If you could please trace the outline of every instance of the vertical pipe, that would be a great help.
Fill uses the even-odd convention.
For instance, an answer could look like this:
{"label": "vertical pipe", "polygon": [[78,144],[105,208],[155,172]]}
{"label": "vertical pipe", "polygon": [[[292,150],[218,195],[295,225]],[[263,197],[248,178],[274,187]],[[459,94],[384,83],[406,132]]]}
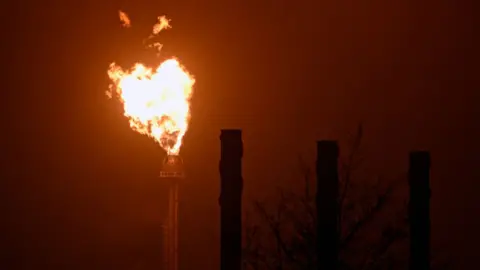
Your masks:
{"label": "vertical pipe", "polygon": [[243,147],[241,130],[221,130],[220,140],[221,142],[221,158],[219,164],[221,183],[219,202],[221,215],[221,239],[220,262],[221,270],[241,270],[241,247],[242,243],[241,212],[241,200],[243,188],[242,169],[242,165]]}
{"label": "vertical pipe", "polygon": [[338,196],[339,192],[338,165],[338,159],[339,151],[337,141],[317,141],[317,161],[316,165],[317,175],[317,189],[316,198],[317,220],[317,269],[326,270],[334,270],[338,269],[338,242],[339,238],[338,225]]}
{"label": "vertical pipe", "polygon": [[168,220],[168,218],[166,222],[164,222],[163,228],[164,244],[163,242],[164,247],[163,252],[163,261],[164,269],[168,269],[168,261],[169,253],[168,255],[169,245],[169,241],[168,237],[169,233]]}
{"label": "vertical pipe", "polygon": [[176,180],[174,183],[174,266],[174,270],[178,270],[178,221],[178,198],[179,188],[178,183]]}
{"label": "vertical pipe", "polygon": [[425,151],[410,152],[409,163],[409,180],[410,192],[409,211],[410,233],[410,254],[409,269],[422,270],[426,270],[430,269],[430,183],[430,153]]}
{"label": "vertical pipe", "polygon": [[174,222],[173,224],[174,218],[174,189],[172,185],[170,183],[169,190],[169,209],[168,213],[169,225],[169,236],[168,261],[169,261],[168,266],[168,270],[174,270],[174,258],[173,254],[174,246],[173,248],[174,238]]}
{"label": "vertical pipe", "polygon": [[171,240],[170,242],[171,230],[171,226],[170,221],[171,223],[170,212],[170,201],[171,201],[170,197],[171,195],[170,188],[169,186],[168,193],[167,210],[166,221],[164,225],[165,235],[165,246],[164,253],[165,269],[170,270],[170,246]]}

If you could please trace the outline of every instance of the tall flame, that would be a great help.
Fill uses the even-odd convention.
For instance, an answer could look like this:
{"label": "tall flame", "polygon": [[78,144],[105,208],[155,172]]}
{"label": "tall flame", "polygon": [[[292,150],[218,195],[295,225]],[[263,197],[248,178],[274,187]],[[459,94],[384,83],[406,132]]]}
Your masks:
{"label": "tall flame", "polygon": [[[111,81],[110,88],[106,95],[111,98],[115,96],[122,102],[124,109],[124,115],[129,119],[130,127],[135,131],[153,138],[168,154],[175,155],[179,153],[183,138],[187,130],[190,117],[190,106],[189,102],[193,92],[194,79],[175,57],[164,61],[154,68],[138,63],[129,69],[125,69],[112,62],[108,70],[108,75]],[[161,16],[153,28],[152,34],[149,38],[156,36],[161,30],[170,28],[169,20]],[[120,11],[122,22],[130,27],[130,21],[125,13]],[[157,44],[152,46],[159,49]]]}

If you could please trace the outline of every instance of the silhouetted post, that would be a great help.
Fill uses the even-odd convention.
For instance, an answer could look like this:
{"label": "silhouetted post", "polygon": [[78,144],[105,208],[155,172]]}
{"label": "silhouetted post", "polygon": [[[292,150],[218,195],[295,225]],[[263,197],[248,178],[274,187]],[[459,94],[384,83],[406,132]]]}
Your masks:
{"label": "silhouetted post", "polygon": [[221,270],[241,270],[242,236],[241,217],[241,200],[243,187],[242,170],[242,165],[241,161],[243,154],[243,146],[241,134],[241,130],[221,130],[220,141],[221,139],[221,157],[219,167],[221,179],[221,188],[219,202],[221,209],[221,249],[220,260]]}
{"label": "silhouetted post", "polygon": [[430,269],[430,186],[429,182],[430,172],[430,156],[429,152],[423,151],[418,151],[416,152],[411,152],[409,159],[409,179],[410,193],[409,212],[410,234],[410,270],[426,270]]}
{"label": "silhouetted post", "polygon": [[338,242],[339,238],[338,225],[338,196],[339,192],[338,165],[338,157],[339,153],[337,141],[317,141],[317,162],[316,166],[317,172],[317,191],[316,198],[317,220],[317,268],[323,270],[336,270],[338,267]]}

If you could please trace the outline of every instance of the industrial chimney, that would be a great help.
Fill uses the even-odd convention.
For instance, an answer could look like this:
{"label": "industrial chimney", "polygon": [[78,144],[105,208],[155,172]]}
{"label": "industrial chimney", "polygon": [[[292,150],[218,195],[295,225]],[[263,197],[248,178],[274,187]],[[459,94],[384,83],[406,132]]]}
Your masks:
{"label": "industrial chimney", "polygon": [[243,147],[241,130],[221,130],[220,140],[221,142],[221,157],[219,165],[221,184],[219,202],[221,210],[221,243],[220,260],[221,270],[241,270],[242,233],[241,220],[241,204],[243,187],[242,170],[242,165]]}
{"label": "industrial chimney", "polygon": [[182,159],[177,155],[169,155],[164,159],[160,173],[160,177],[168,186],[169,191],[168,200],[168,209],[166,221],[164,225],[164,236],[165,241],[164,246],[164,265],[166,270],[178,270],[178,195],[179,183],[184,177],[184,168]]}
{"label": "industrial chimney", "polygon": [[338,245],[339,235],[338,226],[339,210],[338,201],[339,189],[338,166],[338,159],[339,151],[337,141],[317,141],[317,160],[316,164],[317,176],[317,188],[316,199],[317,221],[317,269],[326,270],[334,270],[338,269]]}
{"label": "industrial chimney", "polygon": [[409,269],[414,270],[426,270],[430,269],[430,186],[429,182],[430,174],[430,156],[429,152],[423,151],[419,151],[415,152],[411,152],[409,159],[409,181],[410,191],[409,212],[410,234],[410,254]]}

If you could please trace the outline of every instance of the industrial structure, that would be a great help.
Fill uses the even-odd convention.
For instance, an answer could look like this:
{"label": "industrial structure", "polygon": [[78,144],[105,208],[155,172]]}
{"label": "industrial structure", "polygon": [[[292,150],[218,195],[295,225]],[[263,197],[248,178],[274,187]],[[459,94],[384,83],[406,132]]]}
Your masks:
{"label": "industrial structure", "polygon": [[418,270],[430,270],[430,228],[431,224],[430,217],[430,198],[431,194],[430,185],[430,153],[427,151],[415,151],[410,153],[409,160],[409,185],[410,189],[409,210],[410,236],[410,252],[409,269]]}
{"label": "industrial structure", "polygon": [[169,270],[178,270],[178,202],[179,182],[185,177],[183,163],[182,159],[177,155],[168,155],[164,160],[160,173],[160,179],[168,185],[168,207],[167,216],[164,225],[164,269]]}
{"label": "industrial structure", "polygon": [[220,253],[220,270],[241,270],[242,236],[242,198],[243,188],[242,165],[243,149],[242,134],[241,130],[225,129],[221,131],[220,139],[221,143],[221,149],[219,166],[220,176],[220,195],[219,199],[220,211],[221,248]]}
{"label": "industrial structure", "polygon": [[338,202],[339,194],[339,184],[338,165],[339,149],[337,141],[324,141],[317,141],[317,159],[316,163],[317,177],[316,209],[317,213],[317,264],[317,269],[324,269],[335,270],[339,268],[338,261],[339,220],[339,206]]}

